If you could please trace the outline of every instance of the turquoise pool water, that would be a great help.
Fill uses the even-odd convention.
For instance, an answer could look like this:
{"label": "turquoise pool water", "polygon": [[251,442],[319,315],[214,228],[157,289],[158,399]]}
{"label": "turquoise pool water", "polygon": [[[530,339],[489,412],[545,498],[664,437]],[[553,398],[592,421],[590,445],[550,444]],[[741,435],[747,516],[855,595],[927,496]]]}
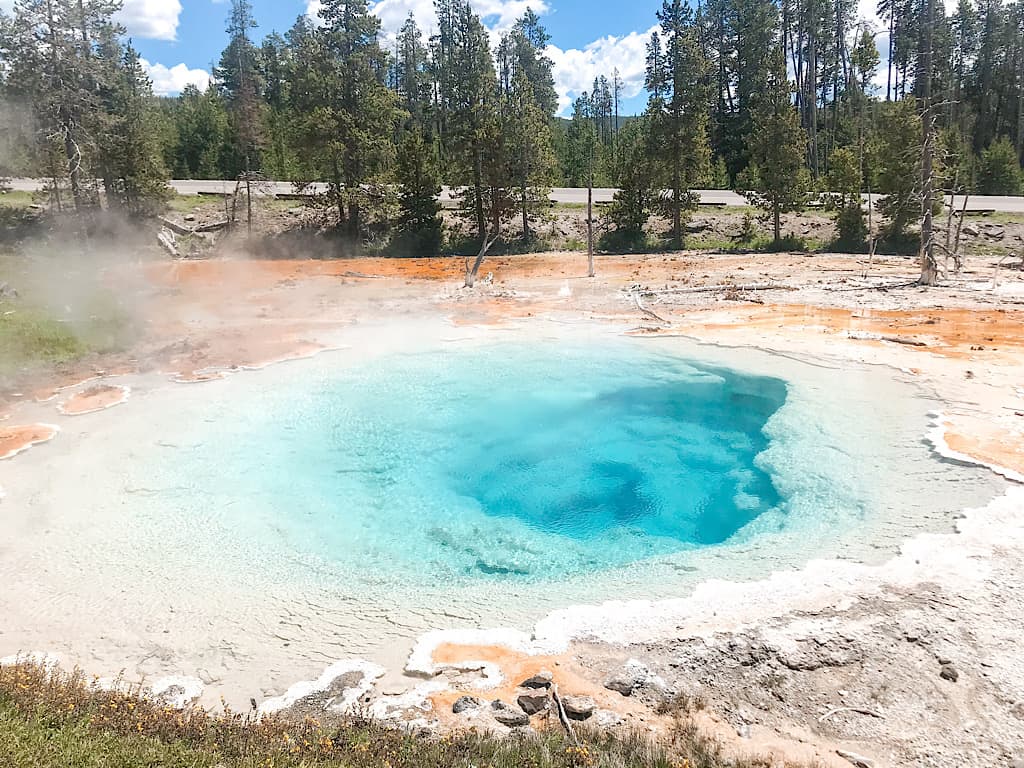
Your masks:
{"label": "turquoise pool water", "polygon": [[[338,659],[359,656],[398,670],[416,637],[435,628],[530,627],[556,609],[618,600],[684,598],[701,582],[758,580],[820,560],[887,561],[907,539],[926,531],[951,532],[956,512],[986,504],[1006,488],[990,471],[943,462],[923,440],[935,402],[916,378],[883,367],[702,345],[679,338],[625,338],[604,326],[536,323],[521,331],[488,331],[402,318],[391,325],[356,324],[338,339],[348,349],[199,385],[170,385],[163,377],[138,376],[131,401],[115,410],[71,420],[60,439],[0,468],[7,539],[0,548],[0,577],[21,619],[0,638],[10,653],[62,639],[104,670],[124,669],[126,655],[141,660],[134,671],[149,676],[184,672],[222,679],[247,692],[253,680],[274,682],[267,696]],[[662,627],[656,603],[648,619]]]}
{"label": "turquoise pool water", "polygon": [[337,563],[360,562],[424,580],[527,579],[558,577],[684,550],[723,544],[759,516],[785,503],[758,458],[770,443],[764,427],[787,399],[783,381],[691,363],[620,342],[596,346],[504,345],[472,348],[444,356],[441,366],[435,353],[393,356],[300,386],[287,403],[246,420],[243,435],[230,426],[205,440],[188,469],[215,468],[215,472],[190,478],[208,493],[222,487],[222,477],[243,478],[230,492],[246,496],[245,510],[258,510],[293,548]]}

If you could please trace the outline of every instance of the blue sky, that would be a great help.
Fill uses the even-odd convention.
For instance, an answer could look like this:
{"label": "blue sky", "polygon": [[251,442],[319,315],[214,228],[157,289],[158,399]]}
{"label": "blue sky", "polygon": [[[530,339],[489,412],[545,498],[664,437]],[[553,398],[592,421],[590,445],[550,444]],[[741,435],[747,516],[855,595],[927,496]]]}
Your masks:
{"label": "blue sky", "polygon": [[[555,64],[555,77],[563,113],[567,113],[573,100],[582,90],[589,90],[595,77],[619,69],[625,85],[624,113],[640,112],[644,105],[643,82],[645,45],[656,22],[656,11],[662,0],[471,0],[495,36],[512,24],[528,6],[539,14],[553,39],[548,52]],[[124,0],[121,19],[143,57],[158,93],[175,94],[190,82],[204,87],[226,41],[225,29],[229,0]],[[260,26],[256,33],[258,37],[275,30],[284,34],[301,14],[315,13],[317,0],[251,0]],[[433,0],[371,0],[372,9],[381,19],[385,35],[395,32],[411,9],[428,35],[433,22]],[[875,0],[860,0],[860,13],[872,19]],[[14,0],[0,0],[0,8],[9,10]]]}

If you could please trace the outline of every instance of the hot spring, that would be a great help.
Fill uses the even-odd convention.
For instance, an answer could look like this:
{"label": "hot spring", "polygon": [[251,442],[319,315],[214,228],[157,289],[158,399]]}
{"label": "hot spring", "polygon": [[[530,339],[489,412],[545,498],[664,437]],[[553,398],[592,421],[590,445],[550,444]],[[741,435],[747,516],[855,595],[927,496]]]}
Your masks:
{"label": "hot spring", "polygon": [[922,441],[934,403],[892,370],[701,346],[681,339],[626,339],[598,329],[503,332],[365,328],[348,332],[351,348],[206,384],[184,386],[138,381],[139,394],[116,412],[86,417],[18,474],[0,478],[25,511],[10,527],[17,542],[0,560],[0,579],[26,583],[38,599],[22,606],[25,649],[41,638],[80,636],[99,664],[146,652],[141,668],[202,669],[219,681],[248,666],[253,679],[291,682],[338,658],[362,656],[398,667],[416,636],[429,629],[529,625],[557,607],[615,599],[679,597],[706,578],[755,579],[823,557],[882,562],[908,537],[925,530],[950,531],[954,512],[992,499],[1003,485],[988,472],[943,461]]}

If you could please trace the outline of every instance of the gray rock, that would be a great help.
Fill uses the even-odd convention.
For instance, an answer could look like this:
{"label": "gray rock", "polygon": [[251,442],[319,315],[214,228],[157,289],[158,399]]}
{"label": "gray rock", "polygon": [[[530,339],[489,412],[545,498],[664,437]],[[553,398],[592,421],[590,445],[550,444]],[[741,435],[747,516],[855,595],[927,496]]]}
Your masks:
{"label": "gray rock", "polygon": [[596,703],[593,698],[586,696],[562,696],[561,701],[566,714],[569,719],[582,721],[591,717],[594,713],[596,709]]}
{"label": "gray rock", "polygon": [[551,672],[544,670],[539,672],[535,675],[520,683],[520,687],[533,689],[550,688],[553,681],[553,676]]}
{"label": "gray rock", "polygon": [[749,725],[745,724],[740,726],[737,730],[737,735],[741,738],[746,740],[751,738],[751,729]]}
{"label": "gray rock", "polygon": [[518,706],[528,715],[533,715],[543,711],[547,710],[550,704],[550,699],[548,694],[545,690],[544,692],[532,692],[520,694],[517,699]]}
{"label": "gray rock", "polygon": [[515,728],[528,725],[530,721],[528,716],[521,709],[514,708],[499,700],[494,700],[491,705],[491,712],[496,721],[510,728]]}
{"label": "gray rock", "polygon": [[596,710],[594,721],[597,726],[603,728],[611,728],[623,724],[623,718],[615,712],[606,710]]}
{"label": "gray rock", "polygon": [[195,222],[197,217],[193,214],[189,214],[184,217],[184,221],[189,222]]}
{"label": "gray rock", "polygon": [[946,664],[941,667],[940,676],[941,678],[951,682],[957,682],[959,678],[959,674],[956,668],[951,664]]}
{"label": "gray rock", "polygon": [[1016,758],[1010,761],[1010,768],[1024,768],[1024,758]]}
{"label": "gray rock", "polygon": [[476,697],[468,696],[462,696],[457,699],[452,708],[453,713],[458,714],[470,710],[477,709],[483,706],[484,702]]}
{"label": "gray rock", "polygon": [[645,666],[635,662],[629,662],[618,671],[610,676],[604,683],[605,688],[615,691],[624,696],[631,696],[635,689],[643,685],[649,674]]}
{"label": "gray rock", "polygon": [[976,237],[980,235],[980,230],[975,224],[967,223],[962,226],[961,231],[963,234],[971,236]]}

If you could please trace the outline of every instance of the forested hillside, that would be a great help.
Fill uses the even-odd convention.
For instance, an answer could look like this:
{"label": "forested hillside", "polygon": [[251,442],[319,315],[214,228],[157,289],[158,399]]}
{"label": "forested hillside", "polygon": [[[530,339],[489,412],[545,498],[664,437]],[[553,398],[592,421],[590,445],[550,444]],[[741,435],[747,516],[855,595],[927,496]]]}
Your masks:
{"label": "forested hillside", "polygon": [[855,249],[869,236],[859,193],[880,193],[881,236],[899,241],[922,217],[923,199],[954,191],[1005,194],[1020,193],[1024,118],[1024,3],[962,0],[952,15],[936,0],[882,0],[877,11],[886,28],[867,27],[852,0],[664,0],[648,47],[645,112],[632,120],[621,114],[622,83],[615,65],[572,105],[572,120],[560,120],[546,30],[532,10],[495,41],[467,0],[435,0],[438,33],[428,39],[411,15],[396,37],[385,38],[367,0],[325,0],[318,20],[301,16],[288,32],[255,39],[256,20],[248,0],[231,0],[224,51],[207,92],[188,87],[179,97],[157,99],[123,30],[113,22],[117,0],[17,0],[12,15],[0,15],[0,46],[4,129],[0,135],[0,174],[48,177],[55,206],[83,210],[102,205],[144,214],[160,203],[166,178],[224,178],[251,184],[266,179],[329,183],[318,203],[333,214],[338,230],[353,239],[399,242],[416,251],[436,251],[443,237],[437,197],[441,183],[464,188],[460,210],[480,243],[497,237],[530,239],[547,209],[550,186],[614,186],[622,189],[609,212],[611,247],[638,247],[652,215],[664,221],[666,247],[683,246],[686,219],[698,201],[690,190],[711,187],[741,189],[777,226],[781,214],[802,207],[811,193],[829,192],[843,242]]}

